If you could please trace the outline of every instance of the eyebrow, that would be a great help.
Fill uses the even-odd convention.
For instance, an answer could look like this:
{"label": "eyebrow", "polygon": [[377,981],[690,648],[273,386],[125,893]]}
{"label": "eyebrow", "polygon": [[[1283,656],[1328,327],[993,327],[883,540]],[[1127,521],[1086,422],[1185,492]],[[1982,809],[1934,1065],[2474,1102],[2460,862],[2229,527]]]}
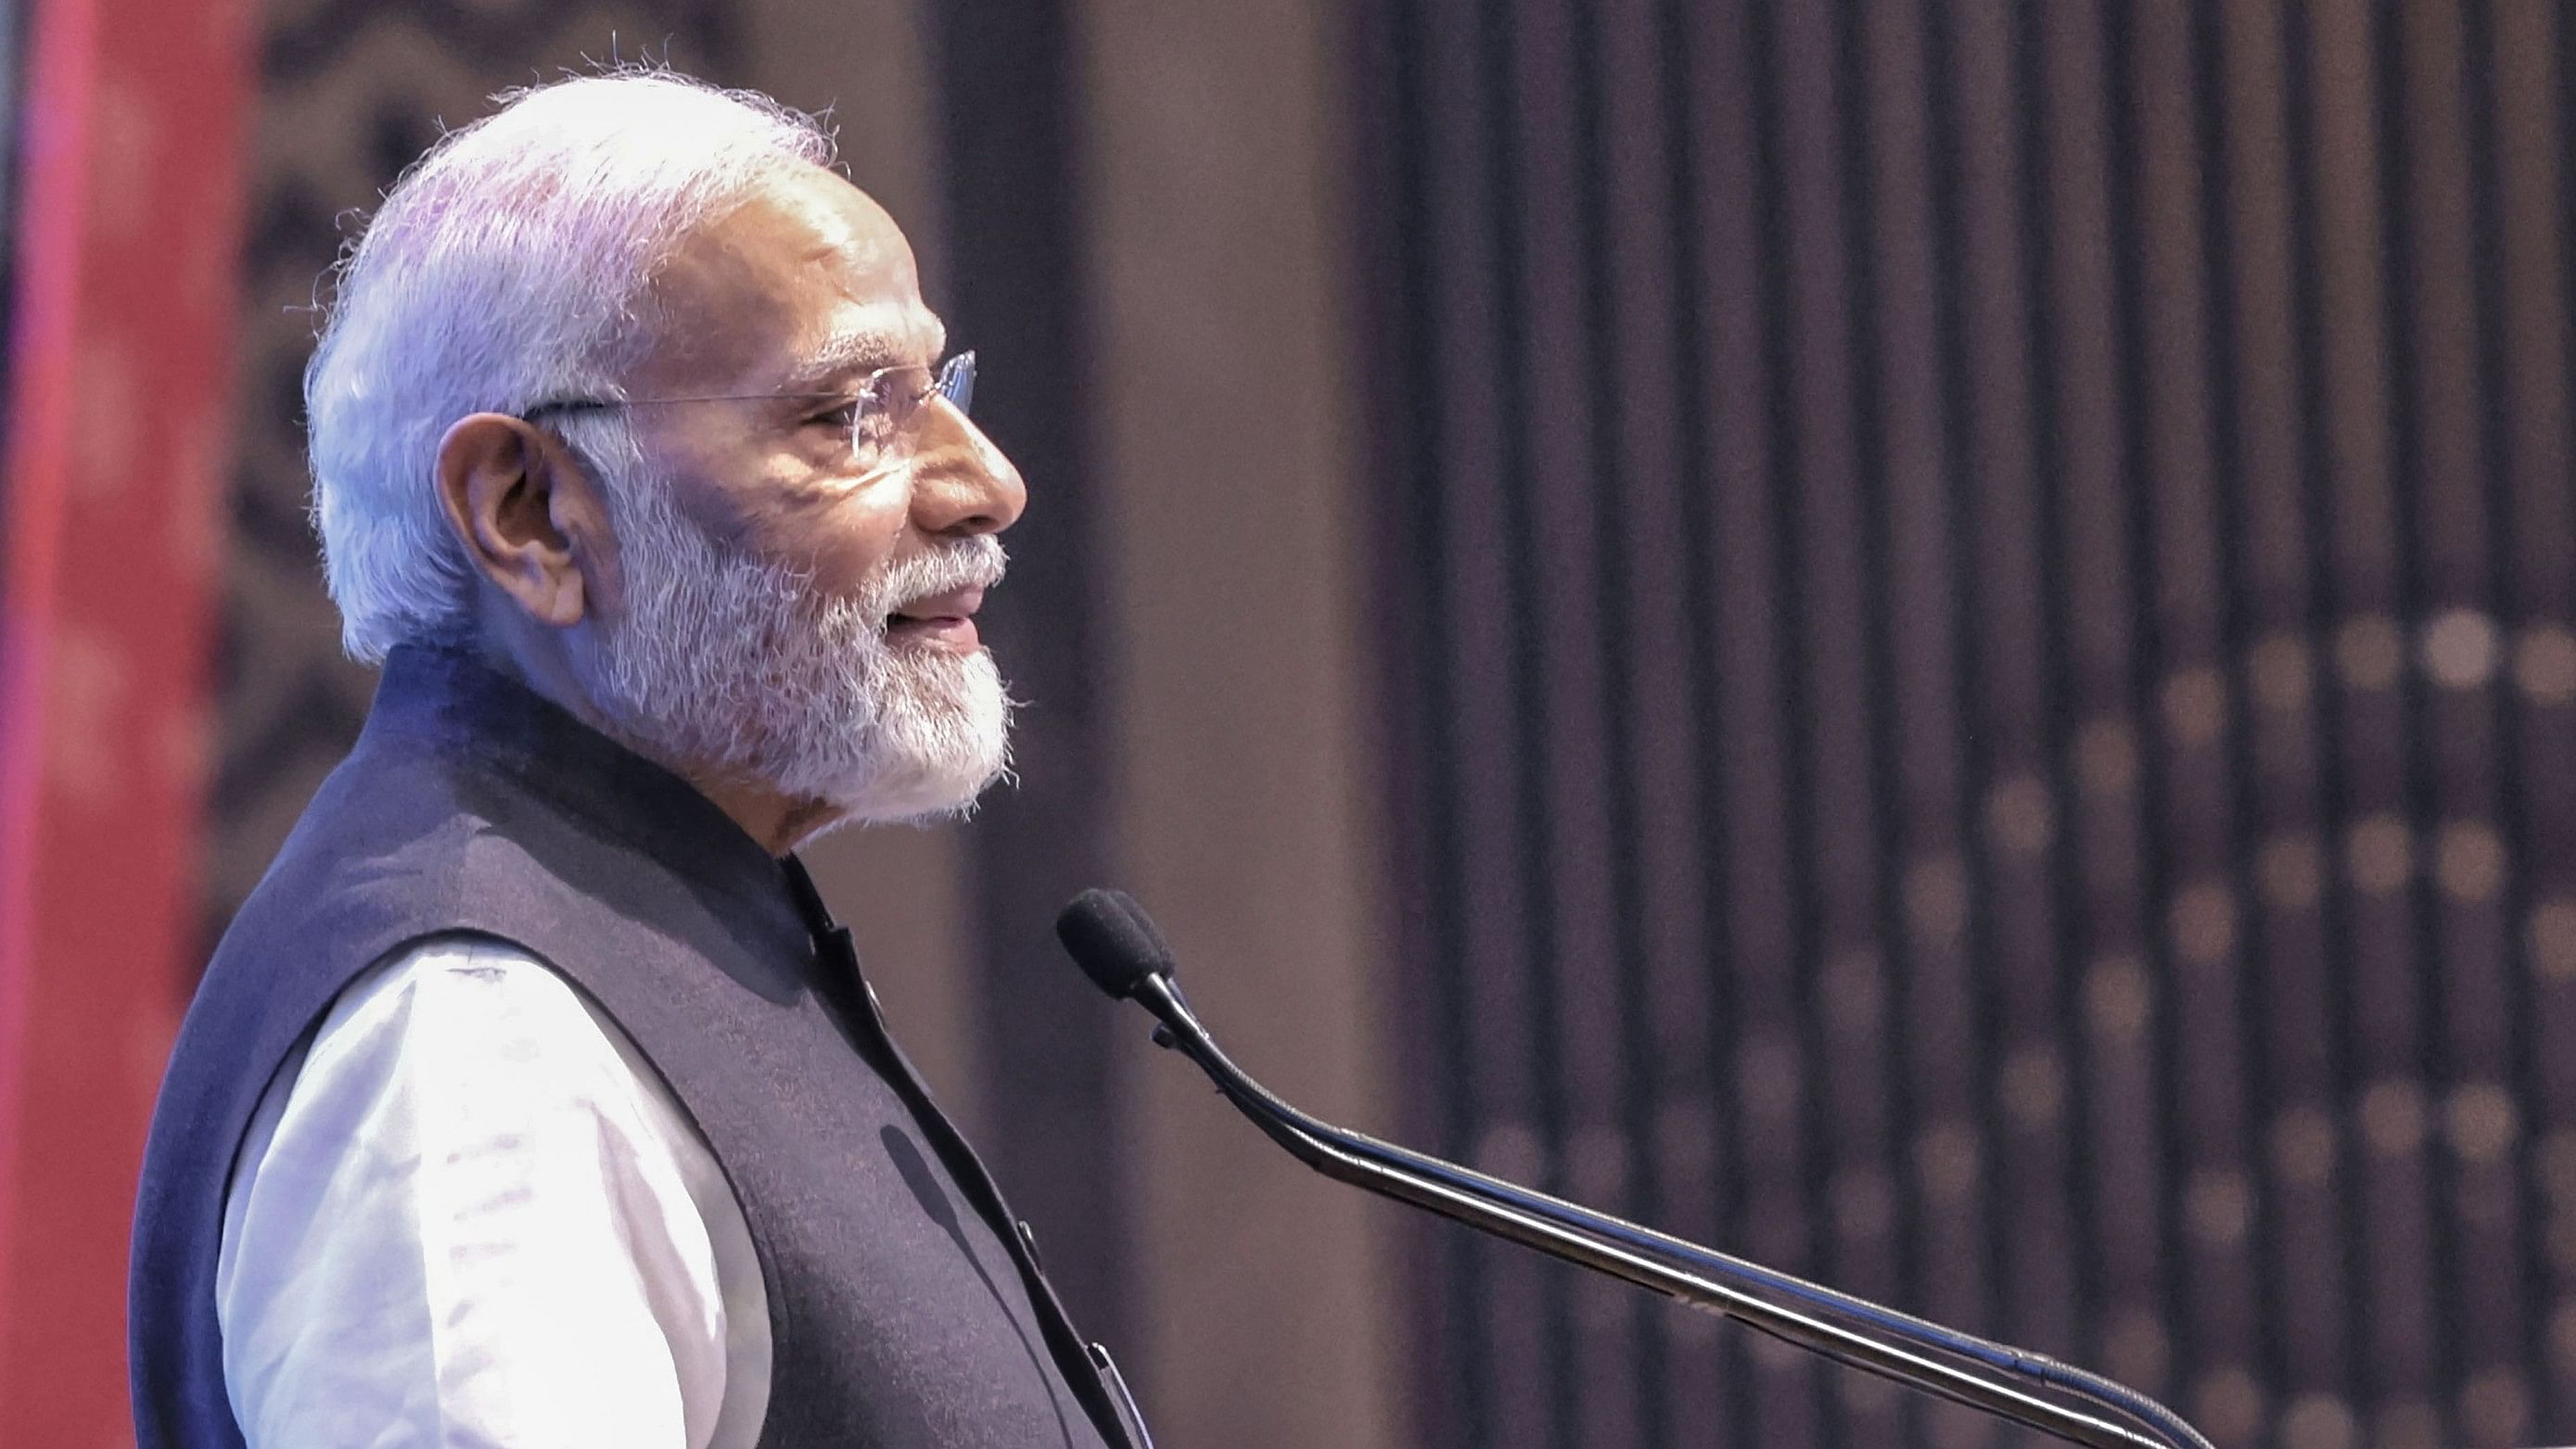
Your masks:
{"label": "eyebrow", "polygon": [[929,344],[929,356],[934,362],[944,348],[945,328],[936,318],[928,317],[906,326],[859,328],[838,332],[827,338],[792,367],[782,384],[782,392],[814,392],[826,390],[825,385],[838,379],[912,361],[917,356],[912,344],[925,339]]}

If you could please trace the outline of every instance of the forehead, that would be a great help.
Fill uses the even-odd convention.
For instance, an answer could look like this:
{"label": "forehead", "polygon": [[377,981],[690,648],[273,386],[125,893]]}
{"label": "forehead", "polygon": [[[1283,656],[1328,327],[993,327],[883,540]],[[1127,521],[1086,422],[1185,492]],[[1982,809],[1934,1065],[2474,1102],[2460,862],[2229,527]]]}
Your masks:
{"label": "forehead", "polygon": [[836,374],[934,358],[941,346],[940,325],[920,297],[916,260],[902,232],[878,204],[840,176],[815,168],[765,185],[748,203],[691,233],[656,276],[650,290],[659,321],[658,339],[631,379],[641,393],[764,392],[823,385]]}

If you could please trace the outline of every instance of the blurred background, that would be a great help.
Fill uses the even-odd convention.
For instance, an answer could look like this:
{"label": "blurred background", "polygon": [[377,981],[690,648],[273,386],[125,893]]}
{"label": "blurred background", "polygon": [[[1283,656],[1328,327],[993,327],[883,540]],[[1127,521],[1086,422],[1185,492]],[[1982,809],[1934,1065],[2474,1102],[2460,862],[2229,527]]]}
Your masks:
{"label": "blurred background", "polygon": [[1076,1318],[1117,1350],[1165,1444],[1259,1446],[1997,1445],[2024,1441],[1701,1317],[1320,1181],[1280,1154],[1059,961],[1046,926],[1076,888],[1124,884],[1164,922],[1203,1013],[1246,1066],[1309,1108],[1913,1310],[2100,1368],[2173,1400],[2222,1446],[2418,1449],[2576,1439],[2576,481],[2570,481],[2576,18],[2548,0],[1235,0],[41,0],[5,5],[8,277],[0,600],[0,1442],[96,1447],[124,1442],[122,1260],[140,1139],[164,1053],[203,955],[365,713],[372,677],[341,659],[306,519],[298,392],[319,275],[400,167],[498,91],[604,61],[654,60],[833,114],[848,171],[908,228],[953,337],[982,356],[978,413],[1032,485],[987,633],[1021,697],[1020,782],[964,827],[842,834],[814,853],[902,1035],[1038,1230]]}

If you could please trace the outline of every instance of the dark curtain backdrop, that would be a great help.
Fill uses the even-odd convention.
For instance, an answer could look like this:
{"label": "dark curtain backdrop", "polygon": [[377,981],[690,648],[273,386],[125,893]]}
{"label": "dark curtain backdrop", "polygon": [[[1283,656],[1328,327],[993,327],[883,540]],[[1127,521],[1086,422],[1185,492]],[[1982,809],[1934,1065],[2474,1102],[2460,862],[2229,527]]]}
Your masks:
{"label": "dark curtain backdrop", "polygon": [[[1731,0],[1390,0],[1365,10],[1357,48],[1386,616],[1404,629],[1387,673],[1403,852],[1398,891],[1420,1126],[1448,1152],[1872,1296],[2110,1370],[2171,1397],[2226,1446],[2565,1443],[2576,1418],[2576,501],[2569,492],[2568,147],[2576,19],[2539,0],[1754,4]],[[1420,1393],[1434,1441],[1477,1446],[1998,1443],[1980,1424],[1532,1257],[1456,1235],[1429,1274]]]}

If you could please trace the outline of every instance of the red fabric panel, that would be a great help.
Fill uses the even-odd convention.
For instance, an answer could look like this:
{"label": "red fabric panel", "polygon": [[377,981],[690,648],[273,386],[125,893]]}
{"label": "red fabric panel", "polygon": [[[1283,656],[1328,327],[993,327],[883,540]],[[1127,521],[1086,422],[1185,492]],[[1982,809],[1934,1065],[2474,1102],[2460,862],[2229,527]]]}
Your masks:
{"label": "red fabric panel", "polygon": [[195,962],[194,864],[209,734],[206,679],[228,454],[229,373],[253,30],[245,0],[44,0],[33,8],[8,412],[6,563],[0,686],[0,1422],[10,1443],[95,1447],[130,1441],[124,1374],[124,1266],[133,1190],[149,1110]]}

